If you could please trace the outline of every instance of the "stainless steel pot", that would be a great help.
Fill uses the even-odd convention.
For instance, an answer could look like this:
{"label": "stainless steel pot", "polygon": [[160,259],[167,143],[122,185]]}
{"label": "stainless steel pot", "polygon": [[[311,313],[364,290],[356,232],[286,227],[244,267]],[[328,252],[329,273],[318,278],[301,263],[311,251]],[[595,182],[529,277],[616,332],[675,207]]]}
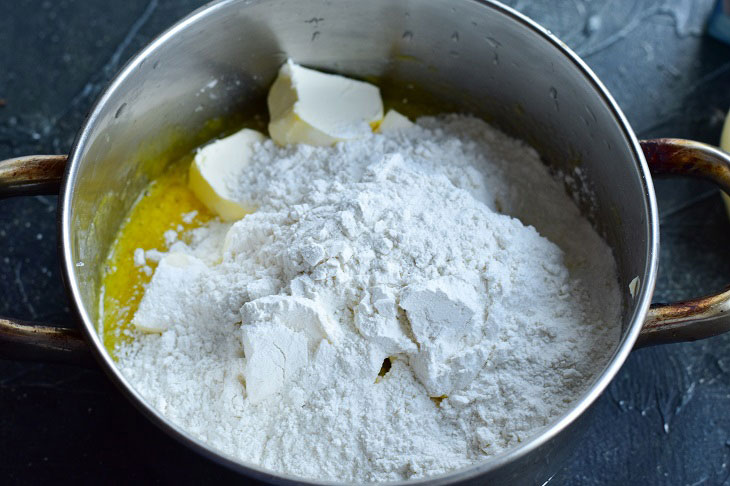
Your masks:
{"label": "stainless steel pot", "polygon": [[[514,449],[465,469],[412,484],[539,484],[550,479],[579,436],[589,408],[617,372],[634,346],[700,338],[730,330],[730,291],[687,302],[650,307],[658,263],[658,217],[651,175],[683,175],[707,178],[730,191],[730,155],[697,142],[667,139],[639,142],[611,95],[583,62],[548,31],[513,10],[489,0],[224,0],[196,11],[156,39],[124,68],[97,102],[81,130],[67,162],[65,156],[33,156],[0,162],[0,197],[61,191],[59,214],[60,252],[70,296],[78,312],[80,329],[59,329],[0,318],[0,353],[1,357],[85,361],[90,354],[141,411],[170,435],[239,473],[279,484],[294,484],[295,479],[270,473],[258,467],[233,460],[187,434],[155,410],[120,373],[97,334],[99,280],[104,259],[123,217],[155,172],[153,161],[171,153],[170,145],[186,152],[201,141],[189,135],[199,133],[208,120],[242,111],[263,98],[281,63],[288,57],[308,65],[359,77],[375,76],[386,83],[419,86],[455,109],[474,113],[536,146],[551,167],[568,173],[579,167],[586,182],[575,194],[593,194],[592,203],[584,205],[583,210],[614,249],[625,299],[619,323],[623,334],[608,366],[570,410],[543,432]],[[639,284],[633,297],[628,288],[636,276]]]}

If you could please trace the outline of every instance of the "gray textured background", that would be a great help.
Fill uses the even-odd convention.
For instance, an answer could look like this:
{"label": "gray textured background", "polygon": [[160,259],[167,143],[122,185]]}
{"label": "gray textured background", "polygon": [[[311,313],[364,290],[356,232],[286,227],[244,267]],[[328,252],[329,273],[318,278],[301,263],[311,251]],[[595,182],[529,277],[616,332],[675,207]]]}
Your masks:
{"label": "gray textured background", "polygon": [[[585,485],[622,484],[730,485],[730,335],[697,342],[635,351],[595,408],[592,425],[573,458],[550,484]],[[712,0],[542,0],[507,2],[549,28],[583,56],[610,89],[640,137],[675,136],[716,143],[730,99],[730,48],[702,35]],[[203,2],[198,0],[0,0],[0,96],[7,104],[0,108],[0,159],[32,153],[66,153],[92,102],[123,63],[157,34]],[[58,482],[196,482],[235,479],[227,471],[191,453],[154,428],[125,401],[100,372],[63,366],[0,361],[0,476],[3,483]],[[730,281],[730,255],[726,250],[730,227],[718,193],[709,184],[682,180],[657,181],[661,218],[661,266],[655,300],[666,301],[718,290]],[[55,229],[56,197],[33,197],[0,202],[0,315],[60,323],[73,321],[59,276]]]}

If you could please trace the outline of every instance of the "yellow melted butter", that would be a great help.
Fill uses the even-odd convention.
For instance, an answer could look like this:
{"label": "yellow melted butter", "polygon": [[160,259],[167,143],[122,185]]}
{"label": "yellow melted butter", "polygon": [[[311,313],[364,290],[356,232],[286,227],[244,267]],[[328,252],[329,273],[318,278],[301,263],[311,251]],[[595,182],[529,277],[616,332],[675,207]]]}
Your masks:
{"label": "yellow melted butter", "polygon": [[[101,282],[103,291],[102,298],[103,311],[100,331],[106,348],[113,356],[116,346],[132,339],[134,330],[131,321],[138,307],[146,285],[151,279],[152,271],[145,272],[144,267],[135,265],[134,253],[137,248],[148,249],[167,250],[164,233],[169,230],[175,230],[183,240],[187,232],[204,224],[214,217],[203,204],[199,202],[187,185],[186,177],[191,158],[186,157],[172,164],[150,184],[132,208],[122,224],[112,247]],[[183,221],[183,216],[197,210],[196,216],[189,222]],[[156,263],[148,260],[146,264],[154,271]]]}

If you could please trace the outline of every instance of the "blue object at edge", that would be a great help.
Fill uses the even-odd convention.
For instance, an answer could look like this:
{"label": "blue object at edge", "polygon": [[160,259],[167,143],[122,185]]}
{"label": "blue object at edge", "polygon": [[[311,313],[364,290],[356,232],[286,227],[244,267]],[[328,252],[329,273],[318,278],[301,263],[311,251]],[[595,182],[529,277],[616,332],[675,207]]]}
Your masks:
{"label": "blue object at edge", "polygon": [[713,37],[730,45],[730,1],[726,0],[718,0],[709,22],[707,32]]}

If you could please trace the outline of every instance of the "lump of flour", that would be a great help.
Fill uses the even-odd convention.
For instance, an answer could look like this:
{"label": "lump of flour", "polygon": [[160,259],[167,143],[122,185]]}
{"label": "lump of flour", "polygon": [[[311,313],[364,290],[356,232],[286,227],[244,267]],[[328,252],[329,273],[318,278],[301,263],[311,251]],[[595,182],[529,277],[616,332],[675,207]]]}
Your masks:
{"label": "lump of flour", "polygon": [[[120,367],[139,391],[166,416],[212,446],[246,462],[311,479],[362,482],[377,482],[427,476],[466,466],[522,442],[559,417],[602,369],[617,342],[620,301],[612,252],[579,213],[558,182],[551,179],[534,150],[471,117],[454,116],[420,119],[417,124],[328,147],[256,145],[248,168],[227,184],[241,205],[259,209],[235,223],[215,223],[193,231],[190,244],[178,243],[160,262],[134,319],[139,327],[159,333],[138,336],[118,349]],[[554,208],[536,218],[529,207]]]}
{"label": "lump of flour", "polygon": [[402,290],[400,305],[405,312],[414,338],[419,346],[419,352],[414,354],[410,360],[414,373],[424,386],[431,396],[445,396],[454,390],[467,386],[483,366],[489,354],[490,346],[484,347],[482,343],[487,332],[483,316],[487,313],[486,300],[478,290],[482,287],[477,279],[470,283],[453,276],[443,276],[426,282],[409,285]]}
{"label": "lump of flour", "polygon": [[298,371],[309,364],[309,358],[324,339],[333,339],[337,334],[337,327],[313,300],[301,297],[271,295],[247,302],[241,309],[241,320],[246,323],[241,329],[245,366],[243,374],[248,399],[255,403],[279,391],[292,379],[296,376]]}

